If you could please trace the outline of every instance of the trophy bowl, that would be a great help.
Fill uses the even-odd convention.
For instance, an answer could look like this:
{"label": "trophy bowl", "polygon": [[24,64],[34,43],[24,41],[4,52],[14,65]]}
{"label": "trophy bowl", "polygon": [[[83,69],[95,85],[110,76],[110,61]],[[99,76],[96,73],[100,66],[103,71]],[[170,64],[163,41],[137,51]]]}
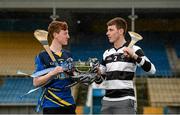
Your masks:
{"label": "trophy bowl", "polygon": [[91,67],[89,62],[81,61],[77,61],[79,62],[75,62],[75,70],[78,72],[82,73],[86,73],[91,71]]}

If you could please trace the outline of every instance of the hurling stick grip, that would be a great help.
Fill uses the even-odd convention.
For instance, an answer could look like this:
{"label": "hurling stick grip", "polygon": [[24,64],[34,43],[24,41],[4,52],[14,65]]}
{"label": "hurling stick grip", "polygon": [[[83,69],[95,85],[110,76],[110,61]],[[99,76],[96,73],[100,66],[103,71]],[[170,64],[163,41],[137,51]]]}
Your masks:
{"label": "hurling stick grip", "polygon": [[132,40],[131,39],[130,45],[129,43],[128,48],[132,48],[132,46],[138,41]]}
{"label": "hurling stick grip", "polygon": [[[56,60],[49,47],[49,45],[43,45],[44,48],[50,57],[53,62],[54,62],[55,66],[58,66],[59,65]],[[65,75],[62,73],[60,73],[60,76],[63,78],[65,78]]]}
{"label": "hurling stick grip", "polygon": [[56,60],[49,47],[49,45],[45,45],[43,46],[50,57],[53,62],[55,63],[55,66],[58,66],[58,64]]}
{"label": "hurling stick grip", "polygon": [[[44,48],[50,57],[53,62],[54,62],[55,66],[59,66],[59,65],[56,60],[49,47],[49,45],[44,45]],[[65,75],[62,73],[60,73],[61,77],[64,78],[65,78]]]}

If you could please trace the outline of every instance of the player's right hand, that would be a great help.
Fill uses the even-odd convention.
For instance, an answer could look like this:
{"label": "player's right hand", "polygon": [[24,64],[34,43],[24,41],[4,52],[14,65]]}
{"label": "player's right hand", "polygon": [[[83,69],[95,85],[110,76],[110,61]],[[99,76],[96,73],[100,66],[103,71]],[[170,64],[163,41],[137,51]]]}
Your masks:
{"label": "player's right hand", "polygon": [[48,73],[53,76],[58,74],[64,72],[62,67],[61,66],[56,66],[58,67],[54,67],[56,68]]}

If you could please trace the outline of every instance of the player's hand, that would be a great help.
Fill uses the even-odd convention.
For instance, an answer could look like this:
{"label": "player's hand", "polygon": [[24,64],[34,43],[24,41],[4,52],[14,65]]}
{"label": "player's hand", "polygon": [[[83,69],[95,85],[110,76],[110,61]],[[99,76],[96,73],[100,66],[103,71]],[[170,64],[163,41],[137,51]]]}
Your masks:
{"label": "player's hand", "polygon": [[58,67],[55,67],[55,69],[48,73],[52,76],[56,75],[63,72],[64,72],[62,67],[60,66],[56,66]]}
{"label": "player's hand", "polygon": [[99,67],[95,67],[94,69],[93,67],[93,71],[92,69],[93,73],[97,73],[97,75],[101,75],[101,72]]}
{"label": "player's hand", "polygon": [[132,48],[125,47],[123,48],[124,54],[126,57],[130,57],[135,59],[137,56]]}

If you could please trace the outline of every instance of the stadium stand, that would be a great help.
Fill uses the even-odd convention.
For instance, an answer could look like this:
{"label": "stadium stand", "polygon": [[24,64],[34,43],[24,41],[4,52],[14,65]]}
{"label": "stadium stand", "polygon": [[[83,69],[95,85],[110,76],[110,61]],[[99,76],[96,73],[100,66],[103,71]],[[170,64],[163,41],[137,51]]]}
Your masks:
{"label": "stadium stand", "polygon": [[16,75],[16,71],[18,70],[22,70],[26,72],[31,73],[34,71],[34,58],[37,53],[42,49],[41,45],[39,45],[37,41],[33,38],[33,33],[29,32],[1,32],[0,35],[0,60],[4,60],[2,61],[0,61],[0,75]]}
{"label": "stadium stand", "polygon": [[1,95],[0,96],[0,103],[1,105],[6,104],[20,104],[24,105],[29,104],[36,104],[37,102],[37,98],[40,92],[40,90],[33,93],[29,95],[25,96],[22,99],[21,96],[23,95],[31,89],[33,89],[34,88],[32,84],[32,78],[26,77],[22,78],[16,77],[6,77],[4,78],[3,79],[3,83],[0,88]]}
{"label": "stadium stand", "polygon": [[[166,51],[165,45],[163,39],[164,41],[163,34],[164,33],[158,32],[140,32],[144,39],[138,43],[140,47],[144,50],[145,56],[146,54],[148,58],[152,61],[155,66],[157,71],[156,70],[156,75],[159,76],[172,76],[172,71],[170,67]],[[144,73],[142,69],[140,70],[138,67],[137,74],[138,75],[146,75],[145,72]],[[155,41],[159,40],[158,41],[158,42]]]}
{"label": "stadium stand", "polygon": [[[144,39],[137,44],[143,49],[145,53],[148,57],[154,64],[157,70],[156,75],[159,76],[163,75],[164,76],[172,76],[172,71],[169,63],[165,45],[163,39],[163,33],[157,32],[139,32],[141,33]],[[82,35],[78,37],[76,42],[72,42],[70,46],[70,48],[73,54],[75,60],[77,61],[78,59],[82,60],[86,60],[90,57],[97,57],[101,62],[103,51],[104,53],[105,49],[109,48],[111,44],[108,43],[107,40],[106,36],[90,35],[91,36],[83,35],[85,36]],[[142,69],[138,68],[137,72],[137,76],[139,76],[146,75],[146,74]],[[158,42],[154,42],[157,40],[158,38]],[[152,50],[149,50],[150,49]]]}
{"label": "stadium stand", "polygon": [[20,97],[29,91],[30,89],[34,89],[33,85],[32,84],[32,78],[26,77],[18,77],[10,76],[8,77],[2,77],[0,78],[3,82],[0,86],[0,113],[3,114],[15,114],[19,113],[24,114],[36,114],[35,109],[38,97],[41,91],[42,90],[38,90],[30,94],[23,97]]}
{"label": "stadium stand", "polygon": [[70,45],[70,49],[73,54],[75,62],[76,61],[80,60],[78,59],[85,61],[87,61],[89,57],[95,57],[99,59],[100,60],[102,60],[102,57],[104,50],[108,48],[109,44],[108,45],[106,36],[98,35],[87,35],[83,34],[83,35],[76,36],[75,40]]}
{"label": "stadium stand", "polygon": [[[144,39],[136,44],[142,47],[145,53],[154,64],[157,71],[155,75],[147,75],[142,69],[138,68],[135,80],[137,97],[138,113],[142,114],[180,114],[180,104],[179,95],[180,90],[179,74],[177,74],[180,70],[180,48],[179,44],[180,30],[179,15],[176,15],[180,12],[179,8],[179,0],[166,0],[138,1],[135,2],[139,8],[135,8],[135,14],[139,16],[135,23],[135,31],[142,35]],[[0,3],[6,9],[0,8],[0,32],[0,45],[0,113],[7,114],[28,114],[35,113],[34,110],[38,95],[39,95],[39,91],[33,93],[21,99],[18,97],[33,88],[32,82],[32,78],[16,75],[17,70],[21,70],[28,73],[32,73],[34,69],[34,57],[42,48],[40,44],[33,38],[33,31],[38,28],[47,29],[48,23],[52,20],[48,17],[53,13],[49,10],[52,4],[47,0],[43,6],[39,0],[33,0],[31,5],[27,4],[30,2],[19,0],[7,0]],[[109,44],[104,32],[106,31],[105,25],[106,21],[113,17],[120,16],[125,17],[128,21],[129,25],[128,29],[130,29],[130,20],[128,17],[131,13],[131,9],[132,5],[131,0],[124,1],[120,4],[118,0],[109,1],[108,4],[103,0],[100,3],[95,0],[86,2],[78,0],[83,5],[75,4],[71,4],[71,2],[75,3],[76,0],[66,1],[68,0],[63,0],[65,5],[60,1],[56,4],[58,9],[56,14],[60,15],[60,19],[67,20],[70,27],[70,33],[72,32],[70,44],[67,48],[72,51],[75,61],[81,60],[85,61],[90,57],[96,57],[100,60],[102,59],[102,55],[105,49],[109,48],[111,44]],[[100,113],[101,101],[103,94],[103,90],[94,88],[91,93],[88,93],[89,89],[88,87],[80,86],[76,86],[72,92],[75,97],[77,104],[77,114],[96,114]],[[92,98],[91,103],[87,105],[88,97]],[[94,7],[99,7],[99,9],[88,9],[93,6]],[[23,9],[23,3],[27,8]],[[46,3],[48,8],[44,8]],[[31,8],[34,4],[36,8]],[[89,5],[91,2],[94,4]],[[76,6],[79,9],[75,9]],[[60,5],[62,5],[64,10]]]}
{"label": "stadium stand", "polygon": [[174,48],[178,57],[179,59],[180,57],[180,44],[179,46],[180,40],[179,41],[180,35],[180,33],[178,32],[171,32],[169,36],[170,37],[168,41],[169,41]]}
{"label": "stadium stand", "polygon": [[147,79],[148,92],[149,96],[149,104],[152,106],[157,107],[174,106],[180,106],[180,97],[179,99],[180,93],[180,79],[171,78],[165,79],[167,78],[162,79],[164,78],[150,78],[152,79]]}
{"label": "stadium stand", "polygon": [[[5,60],[0,62],[3,66],[0,66],[1,67],[0,71],[1,75],[16,75],[16,72],[19,68],[19,70],[23,70],[26,72],[31,73],[34,69],[32,65],[33,65],[34,57],[38,51],[42,49],[41,45],[37,44],[39,43],[33,39],[32,33],[29,32],[24,34],[24,32],[12,32],[9,36],[9,34],[3,32],[0,37],[1,39],[0,52],[2,56],[0,58],[1,60]],[[138,44],[139,45],[143,48],[145,53],[151,60],[155,65],[157,70],[156,76],[171,76],[172,74],[171,68],[170,68],[166,51],[164,44],[163,38],[160,33],[156,32],[140,32],[144,38],[142,42],[141,40]],[[88,38],[85,34],[81,36],[76,36],[76,41],[71,40],[69,48],[73,54],[75,61],[79,60],[86,60],[90,57],[96,57],[100,60],[101,60],[104,50],[111,46],[110,45],[107,41],[107,38],[104,36],[93,35],[89,35]],[[87,97],[87,89],[83,88],[80,92],[76,91],[74,92],[78,94],[79,95],[75,97],[77,100],[78,107],[77,111],[81,113],[85,111],[89,111],[90,110],[86,107],[81,107],[85,104]],[[100,101],[102,97],[103,96],[97,96],[93,95],[94,104],[95,104],[92,111],[94,113],[100,113],[100,108],[101,106]],[[1,87],[1,91],[5,94],[2,95],[7,95],[12,96],[8,101],[7,99],[5,103],[2,99],[3,104],[11,101],[14,102],[14,98],[16,94],[17,93],[13,92],[10,94],[3,89],[13,83],[7,82],[6,82],[6,86]],[[138,69],[137,76],[148,76],[147,74],[140,69]],[[143,95],[137,94],[141,98],[145,98],[146,95],[144,91]],[[20,78],[15,77],[14,80],[15,83],[19,81]],[[33,87],[31,83],[31,86],[26,87],[26,90],[31,87]],[[159,42],[157,43],[155,42],[158,38]],[[22,78],[22,81],[26,79],[26,78]],[[20,84],[24,84],[25,82],[21,82]],[[19,89],[16,90],[20,90],[16,92],[23,91]],[[138,101],[144,102],[144,100],[140,100]],[[29,82],[33,82],[30,79]],[[32,101],[32,99],[29,99],[29,101]],[[4,44],[8,43],[8,45]],[[5,80],[2,82],[7,81]],[[13,95],[12,94],[14,93],[16,93]],[[30,103],[32,104],[32,102],[29,102]],[[153,43],[153,48],[152,46]]]}
{"label": "stadium stand", "polygon": [[[8,112],[14,111],[13,106],[15,105],[22,106],[20,110],[22,110],[20,113],[25,113],[27,112],[23,111],[23,107],[28,106],[26,107],[32,106],[27,110],[25,111],[29,111],[35,113],[35,108],[38,97],[40,93],[40,91],[38,91],[22,98],[21,100],[20,96],[21,96],[25,93],[34,88],[32,82],[32,78],[28,78],[23,75],[18,75],[16,74],[18,70],[19,70],[28,74],[32,74],[34,70],[34,59],[37,54],[41,49],[42,51],[42,47],[34,37],[32,32],[0,32],[0,60],[0,74],[1,78],[0,91],[1,95],[0,96],[0,105],[2,109],[2,113],[7,113],[8,115]],[[73,88],[73,89],[72,93],[76,100],[77,97],[78,89],[78,88]],[[9,110],[5,108],[5,106],[9,106]]]}

